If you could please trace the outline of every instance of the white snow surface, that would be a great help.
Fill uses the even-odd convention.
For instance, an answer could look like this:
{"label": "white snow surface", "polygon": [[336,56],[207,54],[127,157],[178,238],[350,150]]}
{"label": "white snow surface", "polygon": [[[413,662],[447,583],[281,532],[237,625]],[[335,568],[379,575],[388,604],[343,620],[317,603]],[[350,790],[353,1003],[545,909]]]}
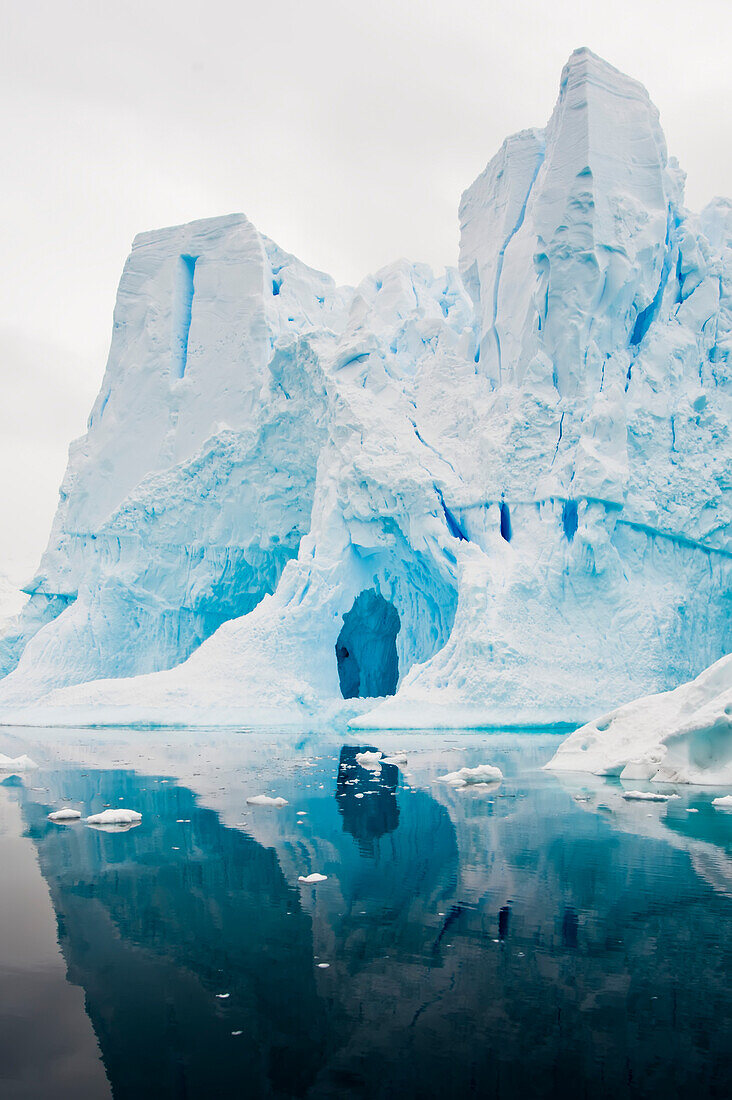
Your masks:
{"label": "white snow surface", "polygon": [[643,780],[716,786],[732,785],[732,654],[709,667],[695,679],[669,692],[643,697],[625,705],[578,729],[563,742],[546,768],[550,770],[586,772],[602,775],[619,775],[622,780]]}
{"label": "white snow surface", "polygon": [[732,202],[717,198],[698,216],[683,205],[683,172],[667,152],[656,109],[642,86],[584,49],[571,55],[548,126],[511,136],[461,199],[459,265],[440,274],[402,259],[346,289],[281,250],[238,214],[139,235],[121,277],[106,373],[84,437],[73,443],[49,542],[20,618],[0,636],[0,721],[24,724],[252,724],[349,718],[364,729],[575,723],[627,699],[675,688],[730,651],[730,370],[732,362]]}
{"label": "white snow surface", "polygon": [[500,769],[492,765],[484,764],[473,767],[464,767],[458,770],[437,777],[439,781],[444,782],[455,788],[460,788],[472,785],[494,784],[498,783],[504,778]]}

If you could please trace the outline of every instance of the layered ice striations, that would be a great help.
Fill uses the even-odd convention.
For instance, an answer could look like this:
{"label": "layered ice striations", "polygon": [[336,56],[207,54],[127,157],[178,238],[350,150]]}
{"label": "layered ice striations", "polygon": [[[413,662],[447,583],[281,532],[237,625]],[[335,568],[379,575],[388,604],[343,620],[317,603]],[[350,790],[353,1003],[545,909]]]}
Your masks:
{"label": "layered ice striations", "polygon": [[[474,725],[574,721],[627,699],[675,687],[724,655],[730,648],[730,364],[732,360],[732,202],[717,199],[698,217],[683,207],[683,174],[667,153],[656,110],[642,87],[584,49],[569,58],[549,125],[510,137],[462,199],[459,266],[437,277],[423,265],[397,261],[352,289],[339,287],[263,238],[241,214],[139,236],[121,278],[108,368],[84,438],[73,445],[50,541],[21,616],[0,642],[2,713],[56,721],[269,721],[357,711],[360,726]],[[356,699],[375,690],[390,696],[374,707]]]}

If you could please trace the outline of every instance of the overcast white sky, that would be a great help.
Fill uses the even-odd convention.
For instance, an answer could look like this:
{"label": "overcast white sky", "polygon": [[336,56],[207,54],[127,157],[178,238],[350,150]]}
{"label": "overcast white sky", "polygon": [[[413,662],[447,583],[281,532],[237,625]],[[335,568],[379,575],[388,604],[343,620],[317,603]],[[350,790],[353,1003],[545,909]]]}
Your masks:
{"label": "overcast white sky", "polygon": [[71,438],[81,434],[103,373],[118,278],[132,238],[138,231],[234,211],[246,212],[257,227],[305,261],[351,283],[399,255],[441,266],[456,262],[458,198],[511,131],[545,123],[554,105],[562,66],[573,49],[584,44],[645,83],[660,111],[669,146],[688,172],[687,204],[698,209],[715,194],[732,195],[732,0],[539,0],[362,0],[206,0],[117,0],[4,0],[0,64],[1,213],[0,378],[0,569],[18,578],[32,572],[44,547]]}

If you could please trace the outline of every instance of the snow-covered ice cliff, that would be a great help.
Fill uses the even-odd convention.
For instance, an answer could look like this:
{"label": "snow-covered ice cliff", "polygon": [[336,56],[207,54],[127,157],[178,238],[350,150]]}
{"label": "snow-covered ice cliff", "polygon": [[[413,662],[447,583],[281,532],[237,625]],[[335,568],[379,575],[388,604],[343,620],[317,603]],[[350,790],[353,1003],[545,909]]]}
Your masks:
{"label": "snow-covered ice cliff", "polygon": [[[510,137],[462,198],[459,266],[436,277],[426,266],[399,261],[347,289],[280,250],[240,214],[138,236],[120,282],[109,362],[86,436],[73,445],[49,544],[19,623],[0,640],[1,720],[254,722],[351,713],[362,727],[415,727],[575,721],[639,695],[675,688],[730,651],[730,375],[732,368],[732,201],[716,199],[698,216],[683,206],[683,172],[667,154],[657,112],[643,87],[583,49],[564,67],[556,106],[546,129]],[[375,708],[357,698],[387,696]]]}

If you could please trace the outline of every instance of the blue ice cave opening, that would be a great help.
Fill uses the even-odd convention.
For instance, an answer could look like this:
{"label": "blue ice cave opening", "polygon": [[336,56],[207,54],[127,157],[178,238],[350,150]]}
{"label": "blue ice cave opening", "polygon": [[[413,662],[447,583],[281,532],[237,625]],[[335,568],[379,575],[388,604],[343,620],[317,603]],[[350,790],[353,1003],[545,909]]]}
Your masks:
{"label": "blue ice cave opening", "polygon": [[172,345],[174,372],[177,378],[183,378],[187,366],[189,334],[191,322],[194,291],[194,274],[198,257],[187,255],[180,255],[176,272],[176,283],[173,307],[173,322]]}
{"label": "blue ice cave opening", "polygon": [[355,599],[352,607],[343,617],[344,621],[335,648],[341,693],[344,698],[368,698],[395,695],[399,676],[396,640],[401,624],[399,614],[394,606],[373,588],[361,592]]}
{"label": "blue ice cave opening", "polygon": [[512,537],[512,532],[509,506],[505,501],[501,501],[500,506],[500,534],[505,541],[510,542]]}

